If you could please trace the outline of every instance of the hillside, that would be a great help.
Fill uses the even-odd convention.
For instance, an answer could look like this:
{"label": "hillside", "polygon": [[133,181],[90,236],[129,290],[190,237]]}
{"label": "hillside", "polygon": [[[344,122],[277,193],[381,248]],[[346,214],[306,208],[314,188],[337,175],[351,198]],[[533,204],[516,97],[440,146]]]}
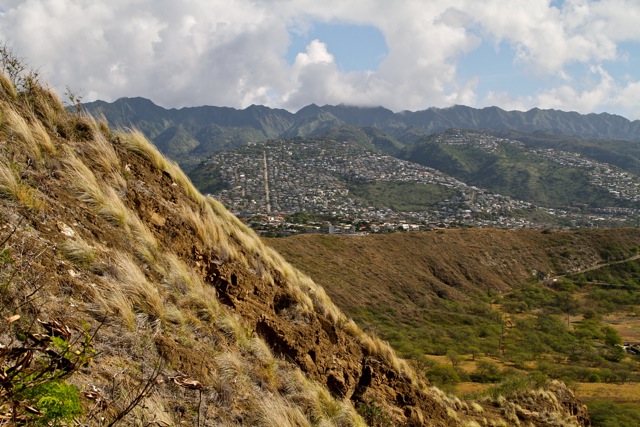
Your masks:
{"label": "hillside", "polygon": [[2,372],[1,417],[16,424],[77,423],[84,425],[366,425],[426,425],[451,426],[504,425],[522,422],[542,426],[589,425],[585,410],[563,384],[556,382],[477,402],[464,402],[428,386],[425,379],[383,342],[364,333],[333,304],[321,287],[285,261],[216,201],[199,193],[177,166],[162,156],[139,132],[113,132],[105,123],[67,111],[34,74],[0,76],[0,189],[2,314],[0,329]]}
{"label": "hillside", "polygon": [[[612,158],[613,164],[598,161],[605,156],[590,152],[588,141],[559,144],[553,144],[551,138],[522,138],[526,143],[516,139],[500,138],[489,134],[472,131],[451,130],[422,139],[409,147],[400,157],[436,169],[470,185],[481,187],[493,192],[532,202],[542,206],[557,207],[583,204],[594,208],[617,207],[638,207],[640,199],[640,180],[635,169],[631,173],[614,165],[621,164],[620,159]],[[627,143],[627,152],[637,144]],[[628,156],[627,165],[632,163],[633,156]]]}
{"label": "hillside", "polygon": [[114,127],[137,127],[168,156],[182,163],[207,156],[215,152],[266,139],[317,136],[335,132],[338,128],[348,133],[355,127],[376,129],[384,134],[376,136],[367,131],[366,137],[360,132],[359,139],[374,145],[388,153],[394,153],[401,144],[411,144],[422,137],[451,128],[480,130],[513,131],[528,133],[543,131],[551,134],[591,139],[608,140],[639,141],[640,121],[630,121],[622,117],[603,113],[583,115],[573,112],[533,109],[527,112],[505,111],[495,107],[479,109],[461,106],[440,109],[436,108],[413,112],[407,111],[396,113],[382,107],[370,108],[343,105],[307,106],[295,113],[261,106],[251,106],[243,110],[221,107],[206,106],[177,109],[164,109],[143,98],[122,98],[112,103],[97,101],[83,104],[82,108],[93,115],[102,116]]}
{"label": "hillside", "polygon": [[[533,377],[560,379],[569,383],[598,408],[614,407],[614,402],[627,402],[634,407],[636,420],[640,402],[635,393],[625,394],[620,391],[621,383],[636,387],[640,381],[640,356],[622,351],[621,343],[639,343],[637,311],[640,306],[640,263],[639,259],[640,229],[631,229],[567,231],[464,229],[428,232],[359,236],[305,235],[276,239],[268,239],[268,243],[324,287],[338,306],[365,328],[387,340],[404,356],[416,360],[431,380],[443,387],[455,388],[462,394],[486,389],[496,382],[528,374]],[[613,410],[596,414],[604,425],[636,425],[632,422],[620,424]]]}
{"label": "hillside", "polygon": [[[640,244],[640,229],[591,230],[546,232],[538,230],[463,229],[421,233],[396,233],[388,235],[355,236],[303,235],[277,239],[268,239],[268,243],[297,267],[306,272],[325,289],[338,306],[365,326],[386,332],[382,338],[394,341],[387,333],[406,333],[416,326],[410,321],[414,316],[423,317],[428,312],[449,310],[448,303],[486,302],[493,296],[506,293],[530,283],[539,275],[553,277],[603,263],[613,256],[621,259],[633,255]],[[383,313],[382,318],[374,319],[374,313]]]}

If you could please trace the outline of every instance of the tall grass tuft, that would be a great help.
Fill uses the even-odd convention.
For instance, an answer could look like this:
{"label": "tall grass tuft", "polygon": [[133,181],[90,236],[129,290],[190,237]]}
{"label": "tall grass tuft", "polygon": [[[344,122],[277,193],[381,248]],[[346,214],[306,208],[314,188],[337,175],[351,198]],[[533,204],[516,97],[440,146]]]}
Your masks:
{"label": "tall grass tuft", "polygon": [[11,100],[15,100],[17,97],[17,93],[13,84],[8,76],[4,72],[0,72],[0,92],[2,96],[10,99]]}
{"label": "tall grass tuft", "polygon": [[119,252],[114,256],[113,264],[115,275],[125,295],[127,295],[132,302],[134,307],[156,319],[163,319],[164,311],[164,302],[157,287],[148,281],[145,275],[134,261],[125,252]]}
{"label": "tall grass tuft", "polygon": [[16,176],[17,172],[13,166],[0,161],[0,198],[4,198],[17,201],[21,205],[25,207],[29,210],[37,213],[42,211],[45,205],[44,201],[40,196],[42,195],[37,190],[27,185],[22,183],[20,179]]}
{"label": "tall grass tuft", "polygon": [[119,132],[120,140],[123,146],[133,152],[138,154],[150,162],[153,166],[162,171],[166,171],[168,167],[168,161],[158,150],[155,146],[149,142],[142,132],[136,129],[127,129],[129,130]]}
{"label": "tall grass tuft", "polygon": [[80,267],[88,268],[95,262],[97,252],[95,248],[87,243],[86,241],[78,236],[73,239],[68,239],[60,245],[60,249],[63,256],[67,259]]}
{"label": "tall grass tuft", "polygon": [[12,168],[4,162],[0,161],[0,197],[16,200],[18,199],[18,191],[19,183],[16,177]]}
{"label": "tall grass tuft", "polygon": [[39,147],[28,123],[22,115],[11,106],[6,106],[3,110],[3,121],[0,126],[1,137],[9,143],[9,148],[15,152],[20,151],[33,161],[40,160],[42,156]]}

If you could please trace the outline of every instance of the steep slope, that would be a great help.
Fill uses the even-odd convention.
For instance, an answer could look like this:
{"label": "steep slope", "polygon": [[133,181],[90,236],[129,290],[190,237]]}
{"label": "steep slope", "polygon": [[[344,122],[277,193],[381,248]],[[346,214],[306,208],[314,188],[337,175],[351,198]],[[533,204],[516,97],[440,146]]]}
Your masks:
{"label": "steep slope", "polygon": [[[58,358],[54,370],[77,372],[70,380],[83,391],[84,415],[75,415],[81,424],[116,425],[364,425],[365,421],[377,425],[504,425],[522,420],[540,426],[588,425],[585,410],[560,383],[521,402],[496,401],[470,405],[427,386],[424,379],[382,342],[365,334],[332,303],[321,287],[287,263],[217,202],[198,193],[177,166],[163,157],[139,132],[114,133],[103,123],[67,112],[53,95],[30,76],[19,85],[0,74],[0,207],[2,252],[0,273],[3,286],[0,338],[4,346],[16,350],[0,352],[5,375],[34,370],[41,357],[16,343],[35,340],[45,354],[64,344],[59,335],[73,337],[85,329],[97,353],[81,367],[63,364],[73,355]],[[43,401],[26,398],[17,402],[0,401],[3,418],[38,417],[48,413]],[[40,334],[37,324],[48,325],[52,339]],[[5,376],[0,386],[9,390]]]}

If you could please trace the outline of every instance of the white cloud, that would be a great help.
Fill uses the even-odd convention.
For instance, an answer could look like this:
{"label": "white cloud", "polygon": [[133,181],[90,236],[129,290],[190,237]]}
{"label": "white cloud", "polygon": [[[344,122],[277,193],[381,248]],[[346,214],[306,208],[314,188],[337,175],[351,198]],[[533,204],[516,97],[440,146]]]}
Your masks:
{"label": "white cloud", "polygon": [[610,112],[624,115],[631,119],[640,119],[640,81],[631,81],[622,83],[616,82],[608,72],[600,66],[593,66],[590,70],[590,74],[578,87],[567,84],[545,89],[529,96],[515,97],[503,92],[490,92],[481,103],[488,105],[498,105],[507,110],[526,110],[536,107],[550,109],[558,109],[568,111],[575,111],[585,114],[593,112]]}
{"label": "white cloud", "polygon": [[[121,96],[145,96],[164,106],[217,105],[244,107],[252,103],[295,109],[312,102],[381,105],[397,110],[445,106],[453,103],[479,105],[492,101],[503,107],[508,105],[553,106],[584,111],[611,108],[629,112],[636,108],[638,75],[625,82],[616,81],[606,68],[613,62],[624,60],[619,42],[640,43],[640,4],[635,0],[566,0],[560,10],[545,0],[443,0],[390,2],[386,0],[347,2],[336,0],[273,0],[267,1],[197,0],[178,2],[167,0],[56,0],[0,1],[0,37],[10,43],[61,92],[66,85],[86,95],[85,99],[113,100]],[[284,59],[290,40],[289,31],[304,32],[313,20],[369,25],[379,29],[385,37],[389,53],[374,72],[342,72],[323,40],[315,40],[289,65]],[[482,40],[513,47],[515,69],[545,85],[560,78],[562,83],[516,99],[494,91],[483,97],[478,96],[478,78],[459,79],[458,60],[480,45]],[[586,87],[582,76],[573,75],[570,66],[577,63],[594,66],[593,85]]]}

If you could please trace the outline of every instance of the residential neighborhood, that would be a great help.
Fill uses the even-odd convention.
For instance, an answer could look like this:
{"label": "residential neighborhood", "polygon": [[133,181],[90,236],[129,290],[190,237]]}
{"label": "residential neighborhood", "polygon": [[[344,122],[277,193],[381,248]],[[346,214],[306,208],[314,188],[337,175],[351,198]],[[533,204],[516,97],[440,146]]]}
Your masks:
{"label": "residential neighborhood", "polygon": [[[551,224],[569,227],[596,226],[600,223],[621,223],[638,218],[639,212],[634,208],[586,210],[578,206],[569,206],[565,209],[549,208],[468,185],[437,170],[366,149],[361,145],[322,138],[282,139],[250,144],[238,149],[220,152],[207,159],[207,166],[216,173],[224,188],[212,195],[253,227],[266,234],[286,235],[304,232],[320,232],[340,234],[419,230],[449,227],[478,227],[523,228],[546,227]],[[579,154],[527,147],[532,154],[563,164],[588,170],[591,181],[617,197],[635,201],[640,200],[640,183],[637,177],[609,165],[583,158]],[[448,197],[433,203],[425,202],[422,208],[405,211],[357,196],[353,193],[361,184],[405,183],[446,189]],[[503,144],[524,145],[519,142],[480,133],[449,132],[441,135],[443,144],[470,144],[488,151],[496,150]],[[298,213],[310,214],[314,219],[304,223],[288,221],[288,217]]]}

